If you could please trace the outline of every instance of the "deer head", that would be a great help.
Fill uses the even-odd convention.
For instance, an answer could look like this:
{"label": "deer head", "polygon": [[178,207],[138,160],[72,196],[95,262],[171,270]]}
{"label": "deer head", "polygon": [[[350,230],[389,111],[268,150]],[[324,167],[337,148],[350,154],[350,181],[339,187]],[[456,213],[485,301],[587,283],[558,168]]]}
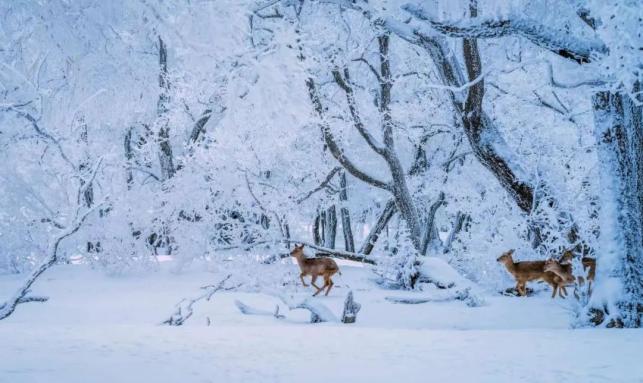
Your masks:
{"label": "deer head", "polygon": [[513,259],[512,256],[515,250],[516,249],[512,249],[502,254],[501,256],[497,258],[497,262],[505,264],[508,263],[513,263]]}

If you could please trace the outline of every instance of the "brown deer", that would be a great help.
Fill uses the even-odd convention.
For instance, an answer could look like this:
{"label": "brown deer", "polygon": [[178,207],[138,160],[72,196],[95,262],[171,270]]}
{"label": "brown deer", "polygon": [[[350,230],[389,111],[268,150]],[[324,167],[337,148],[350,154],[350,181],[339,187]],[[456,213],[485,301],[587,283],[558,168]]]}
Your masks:
{"label": "brown deer", "polygon": [[564,287],[564,282],[560,277],[553,273],[544,271],[545,261],[530,261],[514,262],[513,257],[514,250],[512,249],[501,255],[497,260],[500,263],[504,264],[508,272],[513,276],[517,283],[516,288],[519,296],[526,296],[526,283],[529,281],[542,280],[549,284],[553,289],[551,298],[555,297],[557,292],[562,299],[563,297],[563,292],[567,293]]}
{"label": "brown deer", "polygon": [[[300,278],[302,283],[305,287],[309,287],[305,282],[303,277],[307,275],[311,275],[311,284],[317,291],[312,295],[315,296],[317,295],[327,287],[325,294],[327,296],[330,290],[334,284],[331,278],[335,273],[339,272],[339,268],[335,261],[329,257],[311,258],[306,258],[303,251],[304,245],[298,246],[296,244],[290,255],[296,259],[301,271]],[[318,276],[323,276],[324,284],[320,289],[315,283]]]}
{"label": "brown deer", "polygon": [[574,277],[572,271],[572,267],[571,263],[562,263],[559,261],[552,259],[548,259],[550,260],[545,261],[545,265],[544,270],[555,274],[563,281],[563,286],[567,285],[570,286],[570,285],[574,287],[574,295],[577,299],[579,298],[578,287],[584,285],[584,279],[582,276]]}

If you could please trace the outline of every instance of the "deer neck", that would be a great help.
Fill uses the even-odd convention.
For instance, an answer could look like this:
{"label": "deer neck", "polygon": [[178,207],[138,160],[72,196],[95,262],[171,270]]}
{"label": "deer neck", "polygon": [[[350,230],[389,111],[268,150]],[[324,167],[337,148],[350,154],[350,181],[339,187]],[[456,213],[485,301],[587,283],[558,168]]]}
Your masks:
{"label": "deer neck", "polygon": [[504,265],[510,274],[511,273],[513,276],[516,272],[516,269],[515,264],[512,259],[502,263],[504,264]]}
{"label": "deer neck", "polygon": [[303,254],[299,254],[301,255],[295,255],[294,257],[296,260],[298,265],[303,272],[304,268],[304,258]]}

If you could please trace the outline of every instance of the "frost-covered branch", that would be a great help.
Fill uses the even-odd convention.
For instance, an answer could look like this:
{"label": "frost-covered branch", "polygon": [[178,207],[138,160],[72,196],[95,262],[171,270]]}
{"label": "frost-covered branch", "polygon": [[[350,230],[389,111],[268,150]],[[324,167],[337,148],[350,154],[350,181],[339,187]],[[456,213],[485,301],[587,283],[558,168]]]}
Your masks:
{"label": "frost-covered branch", "polygon": [[448,36],[472,39],[479,38],[496,38],[511,35],[517,35],[525,38],[533,43],[562,57],[573,60],[579,63],[587,63],[593,60],[597,54],[606,54],[608,50],[607,46],[597,38],[589,38],[579,37],[566,31],[561,31],[542,24],[540,22],[517,15],[512,15],[503,19],[488,19],[477,17],[459,21],[437,21],[420,5],[406,4],[402,8],[418,19],[427,22],[435,30]]}
{"label": "frost-covered branch", "polygon": [[[317,245],[306,241],[285,238],[283,239],[257,241],[250,244],[235,245],[215,248],[211,251],[225,251],[235,249],[242,249],[247,250],[260,245],[286,243],[295,243],[304,245],[336,258],[371,264],[376,264],[374,260],[370,259],[364,254],[351,252],[337,249],[333,249]],[[286,254],[281,257],[287,257],[290,255]]]}
{"label": "frost-covered branch", "polygon": [[193,307],[195,303],[204,300],[209,301],[216,292],[223,290],[228,290],[235,287],[225,288],[225,283],[230,279],[231,275],[230,273],[218,283],[215,285],[210,285],[201,287],[205,292],[194,298],[187,299],[183,299],[176,304],[176,309],[174,313],[172,313],[170,317],[161,323],[172,326],[181,326],[193,315],[194,311]]}
{"label": "frost-covered branch", "polygon": [[302,197],[298,199],[297,198],[297,203],[300,204],[314,194],[323,189],[326,188],[332,179],[341,169],[341,167],[334,167],[325,178],[320,184],[320,185],[315,188],[307,193]]}
{"label": "frost-covered branch", "polygon": [[344,67],[344,72],[343,77],[337,68],[332,71],[333,77],[338,86],[343,90],[346,96],[348,107],[356,129],[371,148],[375,152],[383,156],[386,154],[386,148],[381,145],[368,131],[365,127],[358,112],[353,89],[350,83],[350,77],[348,69]]}
{"label": "frost-covered branch", "polygon": [[60,243],[65,239],[76,233],[82,226],[88,217],[97,209],[103,206],[105,202],[101,202],[77,217],[73,223],[55,239],[49,250],[48,254],[42,262],[26,279],[18,290],[14,294],[14,295],[3,304],[0,309],[0,320],[4,319],[11,315],[15,310],[17,305],[23,301],[29,292],[32,285],[43,273],[58,261],[58,251]]}
{"label": "frost-covered branch", "polygon": [[310,323],[333,322],[338,322],[338,320],[334,314],[324,305],[318,301],[309,297],[303,300],[296,300],[292,297],[288,297],[284,295],[277,295],[277,297],[283,301],[290,310],[299,309],[304,309],[311,312],[311,316]]}
{"label": "frost-covered branch", "polygon": [[390,190],[390,185],[373,177],[362,171],[350,160],[347,158],[342,149],[340,149],[328,124],[325,120],[323,113],[323,108],[317,88],[313,79],[309,78],[306,82],[309,91],[309,95],[314,108],[321,120],[321,128],[324,139],[331,153],[342,166],[352,175],[361,180],[375,187],[387,190]]}

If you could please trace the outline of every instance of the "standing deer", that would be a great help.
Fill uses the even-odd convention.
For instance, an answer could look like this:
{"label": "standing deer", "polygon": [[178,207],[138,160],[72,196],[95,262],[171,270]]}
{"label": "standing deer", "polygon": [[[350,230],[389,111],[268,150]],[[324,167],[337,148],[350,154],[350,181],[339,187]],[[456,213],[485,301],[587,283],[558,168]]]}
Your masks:
{"label": "standing deer", "polygon": [[[331,278],[335,273],[339,272],[339,268],[335,261],[329,257],[311,258],[310,259],[305,257],[303,251],[304,245],[296,246],[295,247],[290,255],[296,259],[301,271],[300,278],[302,283],[305,287],[309,287],[305,282],[303,277],[307,275],[311,275],[311,284],[317,291],[312,295],[315,296],[317,295],[327,287],[325,294],[327,296],[330,290],[334,284]],[[318,276],[323,276],[324,284],[320,289],[315,283]]]}
{"label": "standing deer", "polygon": [[504,264],[508,272],[513,276],[516,281],[516,289],[519,295],[526,296],[526,282],[541,279],[553,287],[552,297],[553,299],[558,291],[560,297],[563,298],[563,292],[566,294],[565,284],[562,278],[553,273],[544,271],[546,261],[530,261],[514,262],[513,257],[514,249],[502,254],[497,260],[500,263]]}
{"label": "standing deer", "polygon": [[544,271],[553,273],[559,277],[563,282],[562,286],[569,285],[574,286],[574,295],[577,299],[579,298],[578,287],[584,285],[584,279],[582,276],[574,277],[572,271],[572,267],[571,263],[562,263],[554,259],[550,259],[545,262]]}

